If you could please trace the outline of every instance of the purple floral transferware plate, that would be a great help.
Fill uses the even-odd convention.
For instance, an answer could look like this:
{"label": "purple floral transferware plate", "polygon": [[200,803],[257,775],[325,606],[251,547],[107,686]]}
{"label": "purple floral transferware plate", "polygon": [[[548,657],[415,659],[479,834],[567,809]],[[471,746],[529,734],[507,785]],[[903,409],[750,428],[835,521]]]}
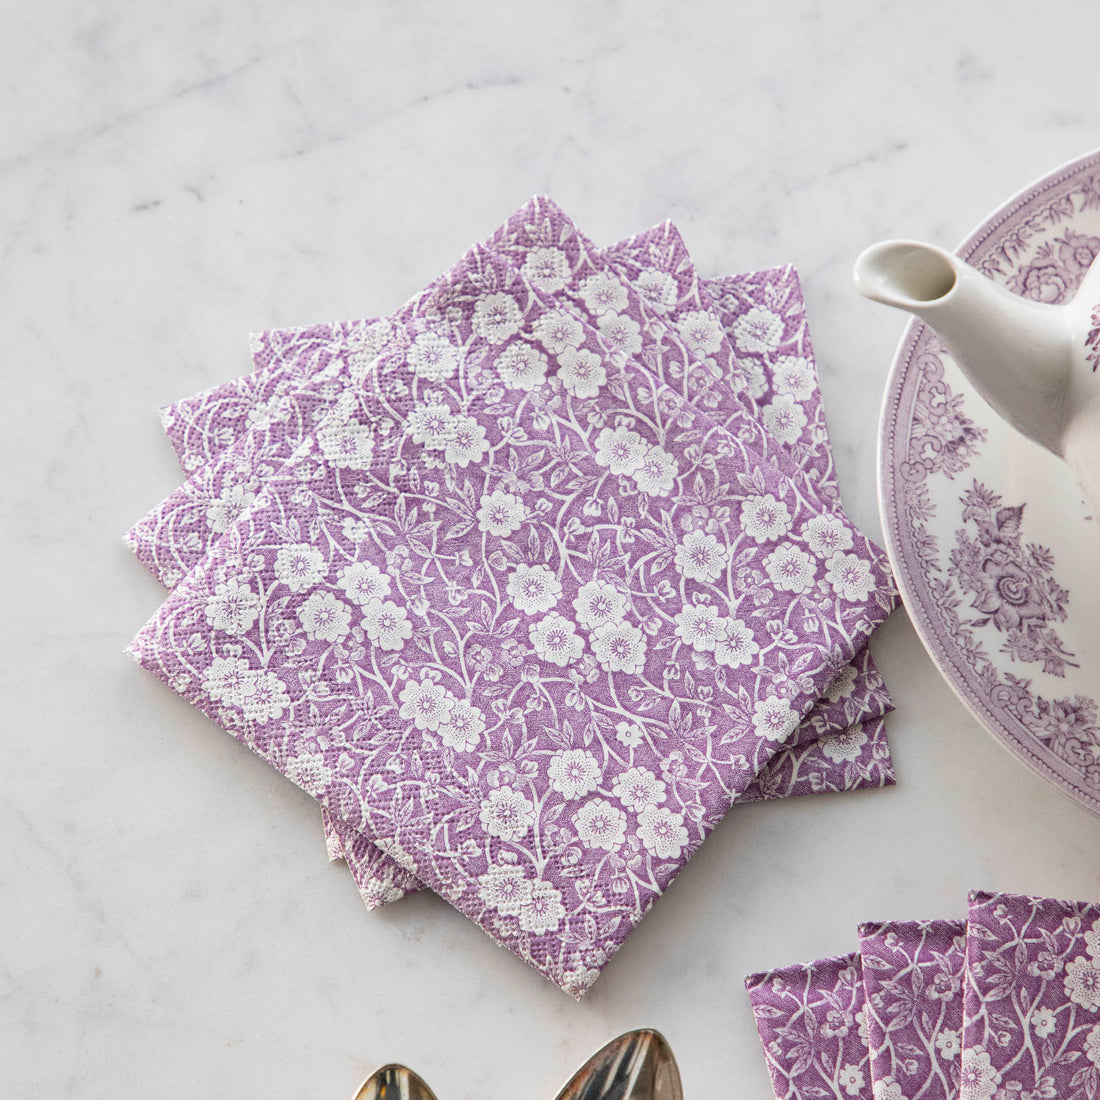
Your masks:
{"label": "purple floral transferware plate", "polygon": [[[879,491],[886,545],[906,606],[925,647],[954,690],[982,724],[1008,749],[1071,797],[1100,813],[1100,597],[1094,576],[1100,541],[1068,467],[1001,421],[965,379],[932,329],[914,320],[902,337],[887,387],[880,428]],[[1100,154],[1098,150],[1044,177],[995,211],[957,250],[975,268],[1018,294],[1052,304],[1068,300],[1100,248]]]}

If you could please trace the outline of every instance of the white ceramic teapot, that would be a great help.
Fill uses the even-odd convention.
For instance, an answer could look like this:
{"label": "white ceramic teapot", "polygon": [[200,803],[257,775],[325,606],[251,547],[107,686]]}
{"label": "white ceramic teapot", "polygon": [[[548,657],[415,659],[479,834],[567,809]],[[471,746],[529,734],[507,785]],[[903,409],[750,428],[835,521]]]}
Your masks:
{"label": "white ceramic teapot", "polygon": [[987,279],[955,256],[939,248],[913,241],[895,240],[872,245],[859,256],[853,272],[857,288],[870,299],[911,312],[939,333],[955,361],[992,408],[1019,431],[1066,460],[1082,488],[1094,518],[1100,517],[1100,260],[1090,268],[1072,302],[1054,306],[1021,298]]}

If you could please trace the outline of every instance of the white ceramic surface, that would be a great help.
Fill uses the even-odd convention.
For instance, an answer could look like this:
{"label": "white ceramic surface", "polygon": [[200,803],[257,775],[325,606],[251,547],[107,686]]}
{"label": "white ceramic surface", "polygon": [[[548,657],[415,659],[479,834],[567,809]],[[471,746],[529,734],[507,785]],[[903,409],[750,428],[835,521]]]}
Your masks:
{"label": "white ceramic surface", "polygon": [[5,392],[0,407],[0,567],[5,615],[0,830],[0,1093],[22,1097],[115,1098],[150,1087],[166,1098],[343,1098],[384,1061],[413,1065],[441,1099],[552,1096],[591,1052],[624,1029],[651,1024],[671,1041],[690,1100],[765,1099],[771,1093],[741,978],[750,971],[852,949],[859,919],[962,914],[969,886],[1100,899],[1096,818],[1003,754],[956,699],[899,613],[873,645],[899,706],[890,728],[901,784],[892,790],[743,807],[713,835],[579,1006],[511,957],[443,903],[425,895],[369,915],[343,870],[326,865],[315,805],[127,661],[122,649],[162,596],[121,543],[120,534],[180,478],[155,416],[156,406],[247,368],[247,330],[391,310],[533,193],[551,193],[597,241],[613,241],[669,215],[678,222],[704,274],[796,262],[803,277],[844,499],[857,522],[876,531],[875,423],[900,319],[851,291],[850,266],[862,246],[891,234],[953,242],[1017,184],[1096,145],[1100,113],[1094,78],[1100,12],[1092,0],[1063,3],[1048,21],[1018,0],[885,5],[875,0],[526,5],[510,3],[189,2],[5,4],[0,49],[0,328]]}
{"label": "white ceramic surface", "polygon": [[[1069,468],[1008,424],[977,394],[937,334],[923,322],[913,322],[902,341],[887,388],[880,435],[880,489],[887,545],[909,613],[937,665],[970,709],[1006,747],[1072,797],[1100,813],[1100,589],[1096,584],[1100,534]],[[998,208],[958,250],[974,268],[1017,293],[1055,305],[1070,300],[1100,250],[1100,151],[1050,173]]]}

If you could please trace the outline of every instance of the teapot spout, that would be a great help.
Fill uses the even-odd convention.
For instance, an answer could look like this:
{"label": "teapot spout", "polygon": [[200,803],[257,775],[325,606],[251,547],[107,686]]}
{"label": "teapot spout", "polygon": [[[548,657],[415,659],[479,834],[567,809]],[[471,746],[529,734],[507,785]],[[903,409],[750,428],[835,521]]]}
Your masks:
{"label": "teapot spout", "polygon": [[1066,308],[1023,299],[997,285],[945,250],[913,241],[897,240],[878,243],[865,250],[856,261],[854,277],[857,288],[868,298],[913,313],[937,331],[960,368],[994,410],[1024,434],[1056,454],[1063,455],[1067,416],[1066,394],[1072,369],[1073,325]]}

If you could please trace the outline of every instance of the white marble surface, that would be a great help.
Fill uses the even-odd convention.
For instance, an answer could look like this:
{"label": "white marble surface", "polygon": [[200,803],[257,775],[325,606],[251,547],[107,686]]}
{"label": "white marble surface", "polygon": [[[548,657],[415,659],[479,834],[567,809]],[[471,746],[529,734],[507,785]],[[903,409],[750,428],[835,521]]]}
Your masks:
{"label": "white marble surface", "polygon": [[707,274],[795,261],[804,280],[846,501],[855,519],[876,532],[874,428],[886,370],[903,319],[856,297],[848,273],[859,248],[888,234],[955,243],[989,209],[1035,176],[1100,143],[1095,67],[1100,8],[1091,0],[1041,6],[1014,0],[651,3],[256,3],[46,0],[5,6],[0,41],[0,308],[5,390],[1,410],[4,755],[0,786],[0,1093],[21,1097],[348,1097],[365,1072],[388,1059],[413,1064],[444,1099],[551,1096],[589,1052],[628,1026],[658,1026],[677,1051],[689,1100],[771,1095],[741,979],[747,971],[851,949],[858,919],[961,914],[969,886],[1100,899],[1099,822],[1010,759],[968,716],[927,660],[903,613],[885,627],[873,648],[899,704],[891,729],[901,784],[894,790],[743,807],[732,813],[578,1006],[430,895],[369,916],[343,870],[327,865],[315,805],[123,657],[123,647],[162,596],[118,538],[179,476],[153,411],[160,403],[246,370],[246,330],[389,311],[534,192],[551,193],[596,240],[608,242],[671,215]]}

